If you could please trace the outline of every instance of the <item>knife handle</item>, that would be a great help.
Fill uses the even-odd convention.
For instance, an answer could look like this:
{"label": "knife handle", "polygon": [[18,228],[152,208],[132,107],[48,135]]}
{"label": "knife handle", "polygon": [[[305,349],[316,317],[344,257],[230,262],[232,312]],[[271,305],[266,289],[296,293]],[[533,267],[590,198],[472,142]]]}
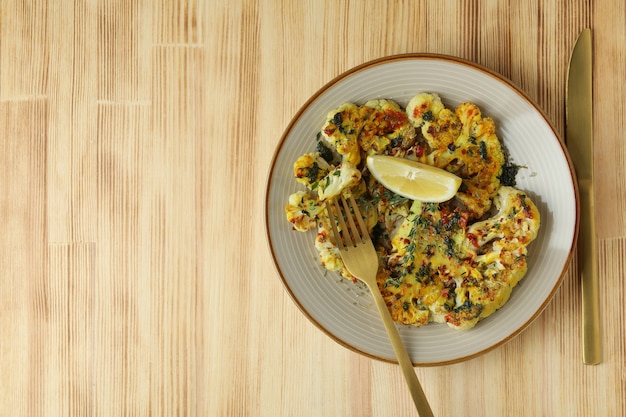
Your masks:
{"label": "knife handle", "polygon": [[580,189],[580,226],[578,246],[579,254],[579,260],[578,265],[582,283],[582,310],[583,326],[582,330],[583,336],[583,360],[585,364],[592,365],[600,363],[602,358],[600,338],[600,325],[598,291],[597,250],[595,228],[593,187],[587,187],[582,183]]}

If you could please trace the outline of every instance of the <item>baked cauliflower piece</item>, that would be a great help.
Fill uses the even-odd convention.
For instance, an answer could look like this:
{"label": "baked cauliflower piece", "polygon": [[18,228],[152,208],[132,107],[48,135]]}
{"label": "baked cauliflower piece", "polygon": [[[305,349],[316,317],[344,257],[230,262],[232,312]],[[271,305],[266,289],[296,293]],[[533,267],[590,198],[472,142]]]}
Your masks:
{"label": "baked cauliflower piece", "polygon": [[317,187],[322,179],[324,179],[333,168],[318,152],[304,154],[294,162],[294,175],[297,182],[304,185],[311,190]]}
{"label": "baked cauliflower piece", "polygon": [[288,204],[285,206],[285,210],[287,219],[293,226],[295,230],[304,232],[316,227],[316,218],[322,211],[324,209],[316,197],[308,192],[302,191],[297,191],[289,196]]}
{"label": "baked cauliflower piece", "polygon": [[[540,226],[540,213],[528,194],[502,182],[500,178],[507,162],[505,151],[497,135],[494,120],[484,116],[475,103],[462,103],[454,108],[447,107],[436,93],[423,92],[415,95],[404,109],[395,101],[383,99],[370,100],[361,106],[347,102],[329,113],[321,130],[316,151],[300,156],[294,164],[294,179],[306,189],[291,195],[285,209],[287,219],[297,231],[315,231],[314,243],[322,266],[348,279],[356,280],[345,268],[335,242],[325,202],[343,194],[356,197],[379,255],[378,286],[394,320],[405,325],[420,326],[433,322],[446,324],[454,329],[467,330],[494,313],[508,301],[514,288],[527,272],[528,247],[537,236]],[[368,172],[364,157],[373,154],[390,155],[415,160],[447,170],[462,178],[462,184],[454,198],[439,204],[413,201],[395,194],[377,182]]]}
{"label": "baked cauliflower piece", "polygon": [[510,240],[514,239],[521,244],[525,246],[535,239],[539,229],[540,215],[538,210],[527,194],[509,186],[501,186],[493,200],[494,205],[497,210],[494,216],[486,220],[474,223],[468,229],[468,242],[472,247],[479,248],[495,240],[504,239]]}
{"label": "baked cauliflower piece", "polygon": [[406,111],[408,117],[417,128],[421,128],[425,123],[434,121],[438,118],[441,111],[445,110],[445,107],[439,95],[425,92],[418,94],[411,99],[407,105]]}
{"label": "baked cauliflower piece", "polygon": [[334,147],[338,154],[342,155],[343,161],[347,161],[355,166],[359,165],[361,161],[361,151],[358,142],[358,138],[363,122],[363,113],[368,110],[351,103],[345,103],[335,110],[328,113],[326,122],[321,130],[324,140]]}
{"label": "baked cauliflower piece", "polygon": [[361,149],[368,155],[380,154],[386,151],[390,145],[397,145],[399,141],[406,141],[415,136],[414,130],[406,114],[395,101],[383,99],[367,101],[363,107],[363,122],[358,137],[358,142]]}
{"label": "baked cauliflower piece", "polygon": [[449,205],[414,202],[409,214],[392,241],[392,248],[387,264],[388,275],[379,275],[385,281],[378,283],[390,308],[401,323],[410,324],[416,314],[424,316],[428,310],[428,321],[445,322],[450,326],[459,329],[468,329],[497,310],[508,300],[512,290],[527,271],[527,246],[536,238],[540,224],[540,216],[536,207],[526,194],[511,187],[502,186],[494,203],[499,211],[490,218],[467,226],[468,215],[457,208],[450,210]]}
{"label": "baked cauliflower piece", "polygon": [[328,200],[340,195],[345,190],[349,190],[358,185],[361,179],[361,172],[352,164],[348,161],[345,161],[341,164],[333,169],[321,180],[316,188],[318,192],[319,200],[324,201]]}
{"label": "baked cauliflower piece", "polygon": [[421,129],[421,136],[408,152],[409,158],[444,169],[462,178],[463,182],[456,197],[459,202],[465,205],[472,219],[478,219],[490,210],[492,200],[500,186],[500,179],[506,160],[504,151],[495,132],[495,124],[491,118],[482,116],[480,109],[474,103],[462,103],[453,110],[445,107],[437,94],[421,93],[414,97],[407,108],[409,118],[415,127]]}

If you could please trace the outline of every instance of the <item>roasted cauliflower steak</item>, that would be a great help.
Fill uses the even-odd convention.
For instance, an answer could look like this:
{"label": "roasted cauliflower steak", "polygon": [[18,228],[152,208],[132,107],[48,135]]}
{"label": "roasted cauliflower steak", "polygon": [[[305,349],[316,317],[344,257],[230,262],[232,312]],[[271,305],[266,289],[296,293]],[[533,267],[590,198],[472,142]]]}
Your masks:
{"label": "roasted cauliflower steak", "polygon": [[[329,112],[318,136],[315,151],[303,155],[294,162],[294,178],[304,189],[292,193],[285,207],[286,217],[295,231],[315,231],[314,245],[322,265],[348,279],[357,280],[345,269],[331,230],[331,221],[325,209],[325,202],[340,195],[355,196],[360,206],[379,256],[378,285],[394,320],[404,325],[421,326],[433,322],[442,323],[459,330],[470,329],[502,307],[509,299],[514,288],[527,272],[528,247],[537,236],[540,226],[540,213],[528,193],[514,188],[514,182],[502,180],[508,156],[497,134],[494,120],[484,115],[476,104],[467,102],[452,108],[446,106],[436,93],[424,92],[415,95],[404,109],[394,100],[374,99],[360,105],[346,103]],[[453,173],[462,179],[462,184],[454,198],[441,204],[413,201],[395,194],[378,183],[367,170],[365,157],[376,154],[390,155],[426,163]]]}

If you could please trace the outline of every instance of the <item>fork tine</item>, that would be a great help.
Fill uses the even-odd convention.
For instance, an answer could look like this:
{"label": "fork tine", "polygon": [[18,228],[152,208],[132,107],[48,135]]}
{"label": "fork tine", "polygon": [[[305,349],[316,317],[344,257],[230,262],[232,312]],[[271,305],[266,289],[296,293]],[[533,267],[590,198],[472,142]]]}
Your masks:
{"label": "fork tine", "polygon": [[[349,202],[343,195],[340,197],[341,203],[338,202],[339,198],[333,199],[332,202],[327,201],[326,206],[330,221],[332,230],[339,249],[342,250],[347,246],[355,247],[360,243],[365,243],[370,239],[368,231],[356,202],[353,196],[349,196]],[[340,228],[343,233],[341,234],[337,227],[337,223],[339,223]],[[356,224],[354,219],[356,216]]]}
{"label": "fork tine", "polygon": [[326,201],[326,206],[332,230],[337,246],[340,250],[344,250],[344,246],[339,232],[337,227],[335,217],[342,218],[341,212],[336,213],[333,209],[333,205],[328,201]]}
{"label": "fork tine", "polygon": [[[343,234],[344,247],[340,248],[342,249],[346,246],[354,246],[354,242],[348,226],[346,223],[345,218],[346,216],[349,220],[349,216],[342,209],[342,208],[336,198],[333,201],[336,211],[336,215],[338,219],[339,225]],[[341,242],[341,233],[338,238]]]}
{"label": "fork tine", "polygon": [[370,239],[369,233],[365,223],[363,217],[355,200],[352,194],[349,199],[358,224],[360,229],[360,233],[361,239],[364,242]]}
{"label": "fork tine", "polygon": [[351,211],[347,201],[343,195],[341,197],[341,203],[343,207],[345,215],[347,219],[349,226],[349,231],[351,235],[351,240],[352,246],[355,246],[363,241],[361,234],[358,229],[354,221],[354,216]]}

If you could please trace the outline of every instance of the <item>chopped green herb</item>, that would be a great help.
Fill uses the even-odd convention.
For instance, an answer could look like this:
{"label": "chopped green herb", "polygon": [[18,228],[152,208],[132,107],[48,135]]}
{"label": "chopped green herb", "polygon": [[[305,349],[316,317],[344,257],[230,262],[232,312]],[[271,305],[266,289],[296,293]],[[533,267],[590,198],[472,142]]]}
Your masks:
{"label": "chopped green herb", "polygon": [[446,247],[446,255],[451,258],[456,256],[455,243],[453,239],[449,236],[445,236],[444,239],[444,243]]}
{"label": "chopped green herb", "polygon": [[320,168],[317,162],[314,162],[309,168],[306,173],[306,175],[307,179],[311,182],[315,182],[318,178],[319,172],[320,172]]}
{"label": "chopped green herb", "polygon": [[489,158],[486,143],[483,141],[481,141],[479,145],[479,149],[480,155],[483,160],[487,162],[489,162],[490,159]]}
{"label": "chopped green herb", "polygon": [[418,278],[418,281],[422,282],[429,279],[432,273],[431,263],[426,263],[419,268],[416,274],[416,278]]}
{"label": "chopped green herb", "polygon": [[428,202],[430,203],[425,203],[425,210],[431,212],[435,212],[438,208],[438,204],[436,203],[432,203]]}
{"label": "chopped green herb", "polygon": [[433,114],[430,110],[423,113],[422,118],[423,120],[428,122],[432,122],[435,120]]}
{"label": "chopped green herb", "polygon": [[514,164],[508,162],[502,167],[502,171],[499,177],[501,184],[507,186],[516,186],[516,176],[518,172],[520,167]]}
{"label": "chopped green herb", "polygon": [[325,182],[325,183],[326,184],[322,185],[322,189],[325,190],[326,190],[330,183],[330,179],[327,175]]}
{"label": "chopped green herb", "polygon": [[391,191],[385,188],[384,192],[384,196],[391,206],[398,206],[405,203],[409,201],[409,199],[400,195],[396,194]]}
{"label": "chopped green herb", "polygon": [[315,149],[326,162],[330,163],[334,160],[334,156],[333,153],[330,148],[326,146],[321,138],[321,134],[318,134],[318,141]]}

